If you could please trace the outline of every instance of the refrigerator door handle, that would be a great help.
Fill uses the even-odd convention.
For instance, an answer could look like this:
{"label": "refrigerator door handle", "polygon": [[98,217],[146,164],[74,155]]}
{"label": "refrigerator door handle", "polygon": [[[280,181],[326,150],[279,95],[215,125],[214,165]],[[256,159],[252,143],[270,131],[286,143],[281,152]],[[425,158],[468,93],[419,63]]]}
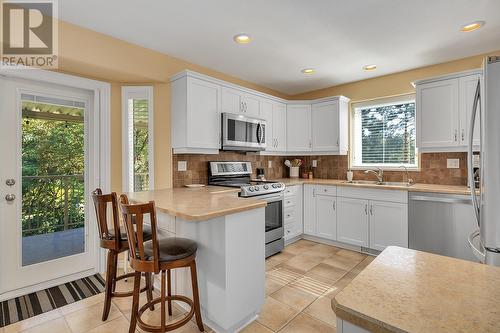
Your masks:
{"label": "refrigerator door handle", "polygon": [[474,98],[473,107],[471,114],[471,117],[469,125],[468,156],[468,162],[469,184],[471,192],[471,197],[474,211],[478,227],[480,227],[480,208],[477,197],[475,189],[474,173],[473,168],[473,143],[474,127],[476,116],[477,110],[481,108],[480,80],[479,77]]}
{"label": "refrigerator door handle", "polygon": [[[484,248],[482,248],[480,239],[479,242],[479,246],[481,249],[476,248],[474,244],[474,240],[475,238],[480,236],[480,230],[475,231],[469,235],[468,240],[469,245],[472,251],[475,256],[481,263],[485,263],[486,256]],[[482,252],[481,248],[482,249],[484,250]]]}

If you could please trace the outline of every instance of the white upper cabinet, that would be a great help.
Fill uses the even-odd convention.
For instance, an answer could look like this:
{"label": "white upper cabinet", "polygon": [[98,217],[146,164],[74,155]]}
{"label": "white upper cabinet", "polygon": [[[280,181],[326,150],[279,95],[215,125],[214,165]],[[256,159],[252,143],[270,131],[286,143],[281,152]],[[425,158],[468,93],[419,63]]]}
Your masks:
{"label": "white upper cabinet", "polygon": [[454,146],[458,145],[458,127],[459,123],[458,112],[458,94],[459,90],[458,79],[451,79],[442,81],[433,82],[417,85],[417,98],[416,102],[417,110],[417,141],[418,148],[434,148]]}
{"label": "white upper cabinet", "polygon": [[260,100],[258,96],[250,94],[240,90],[227,87],[222,87],[222,112],[226,112],[236,114],[243,114],[255,117],[259,117],[260,113]]}
{"label": "white upper cabinet", "polygon": [[[482,75],[477,74],[462,77],[459,79],[460,115],[460,140],[463,145],[468,145],[469,131],[469,126],[471,118],[471,114],[473,109],[473,104],[477,85]],[[476,118],[474,126],[474,130],[473,145],[478,146],[480,145],[479,129],[480,125],[479,112],[476,114]]]}
{"label": "white upper cabinet", "polygon": [[267,143],[266,151],[271,152],[286,152],[286,104],[265,99],[261,99],[261,118],[266,119],[266,145]]}
{"label": "white upper cabinet", "polygon": [[172,88],[172,99],[171,103],[172,117],[172,147],[175,153],[200,153],[217,154],[220,146],[220,123],[221,101],[221,88],[219,85],[203,80],[187,76],[183,76],[171,82]]}
{"label": "white upper cabinet", "polygon": [[307,152],[312,151],[311,124],[311,104],[288,104],[287,107],[286,123],[287,141],[287,152]]}
{"label": "white upper cabinet", "polygon": [[342,154],[346,154],[348,149],[348,100],[342,97],[338,99],[320,103],[312,104],[312,149],[316,152],[334,152],[338,151]]}
{"label": "white upper cabinet", "polygon": [[[462,73],[458,73],[439,78],[420,81],[416,84],[417,147],[423,152],[446,151],[466,151],[468,143],[468,135],[470,118],[473,105],[474,95],[478,79],[481,77],[480,71],[469,71]],[[475,134],[474,141],[474,145],[479,145],[479,135]],[[477,121],[475,127],[475,133],[479,133],[479,121]]]}

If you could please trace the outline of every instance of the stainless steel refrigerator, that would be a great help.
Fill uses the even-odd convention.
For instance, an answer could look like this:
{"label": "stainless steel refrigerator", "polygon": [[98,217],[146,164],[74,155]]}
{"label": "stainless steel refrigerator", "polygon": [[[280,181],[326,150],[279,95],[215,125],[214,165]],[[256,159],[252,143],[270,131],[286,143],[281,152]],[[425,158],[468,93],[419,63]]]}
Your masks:
{"label": "stainless steel refrigerator", "polygon": [[483,63],[483,78],[478,81],[469,131],[469,144],[468,161],[469,183],[471,189],[475,189],[473,170],[473,145],[474,123],[477,117],[480,122],[480,185],[478,191],[471,190],[474,212],[478,226],[478,230],[469,236],[469,243],[473,252],[480,261],[489,265],[500,266],[500,56],[492,56],[486,58]]}

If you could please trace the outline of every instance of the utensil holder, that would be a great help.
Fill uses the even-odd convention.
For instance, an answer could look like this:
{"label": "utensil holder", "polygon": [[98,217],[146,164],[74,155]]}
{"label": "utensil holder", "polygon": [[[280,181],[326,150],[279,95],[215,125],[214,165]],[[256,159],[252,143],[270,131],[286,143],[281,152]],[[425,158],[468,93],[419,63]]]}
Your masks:
{"label": "utensil holder", "polygon": [[291,167],[289,168],[290,170],[290,178],[299,178],[299,172],[300,168],[298,167]]}

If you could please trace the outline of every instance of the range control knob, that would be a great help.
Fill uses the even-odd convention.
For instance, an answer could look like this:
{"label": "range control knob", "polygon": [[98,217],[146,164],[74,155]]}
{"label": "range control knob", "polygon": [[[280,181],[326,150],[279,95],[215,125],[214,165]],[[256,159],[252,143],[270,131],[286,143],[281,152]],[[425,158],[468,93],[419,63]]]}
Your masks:
{"label": "range control knob", "polygon": [[266,184],[264,184],[263,187],[265,190],[268,190],[269,188],[270,187]]}
{"label": "range control knob", "polygon": [[252,186],[248,187],[248,190],[251,192],[255,191],[254,190],[254,188],[255,187]]}
{"label": "range control knob", "polygon": [[255,191],[259,191],[260,189],[260,187],[259,186],[255,186]]}
{"label": "range control knob", "polygon": [[277,187],[277,184],[272,184],[272,187],[275,188]]}
{"label": "range control knob", "polygon": [[277,185],[277,188],[281,188],[282,186],[281,182],[280,184],[279,182]]}

